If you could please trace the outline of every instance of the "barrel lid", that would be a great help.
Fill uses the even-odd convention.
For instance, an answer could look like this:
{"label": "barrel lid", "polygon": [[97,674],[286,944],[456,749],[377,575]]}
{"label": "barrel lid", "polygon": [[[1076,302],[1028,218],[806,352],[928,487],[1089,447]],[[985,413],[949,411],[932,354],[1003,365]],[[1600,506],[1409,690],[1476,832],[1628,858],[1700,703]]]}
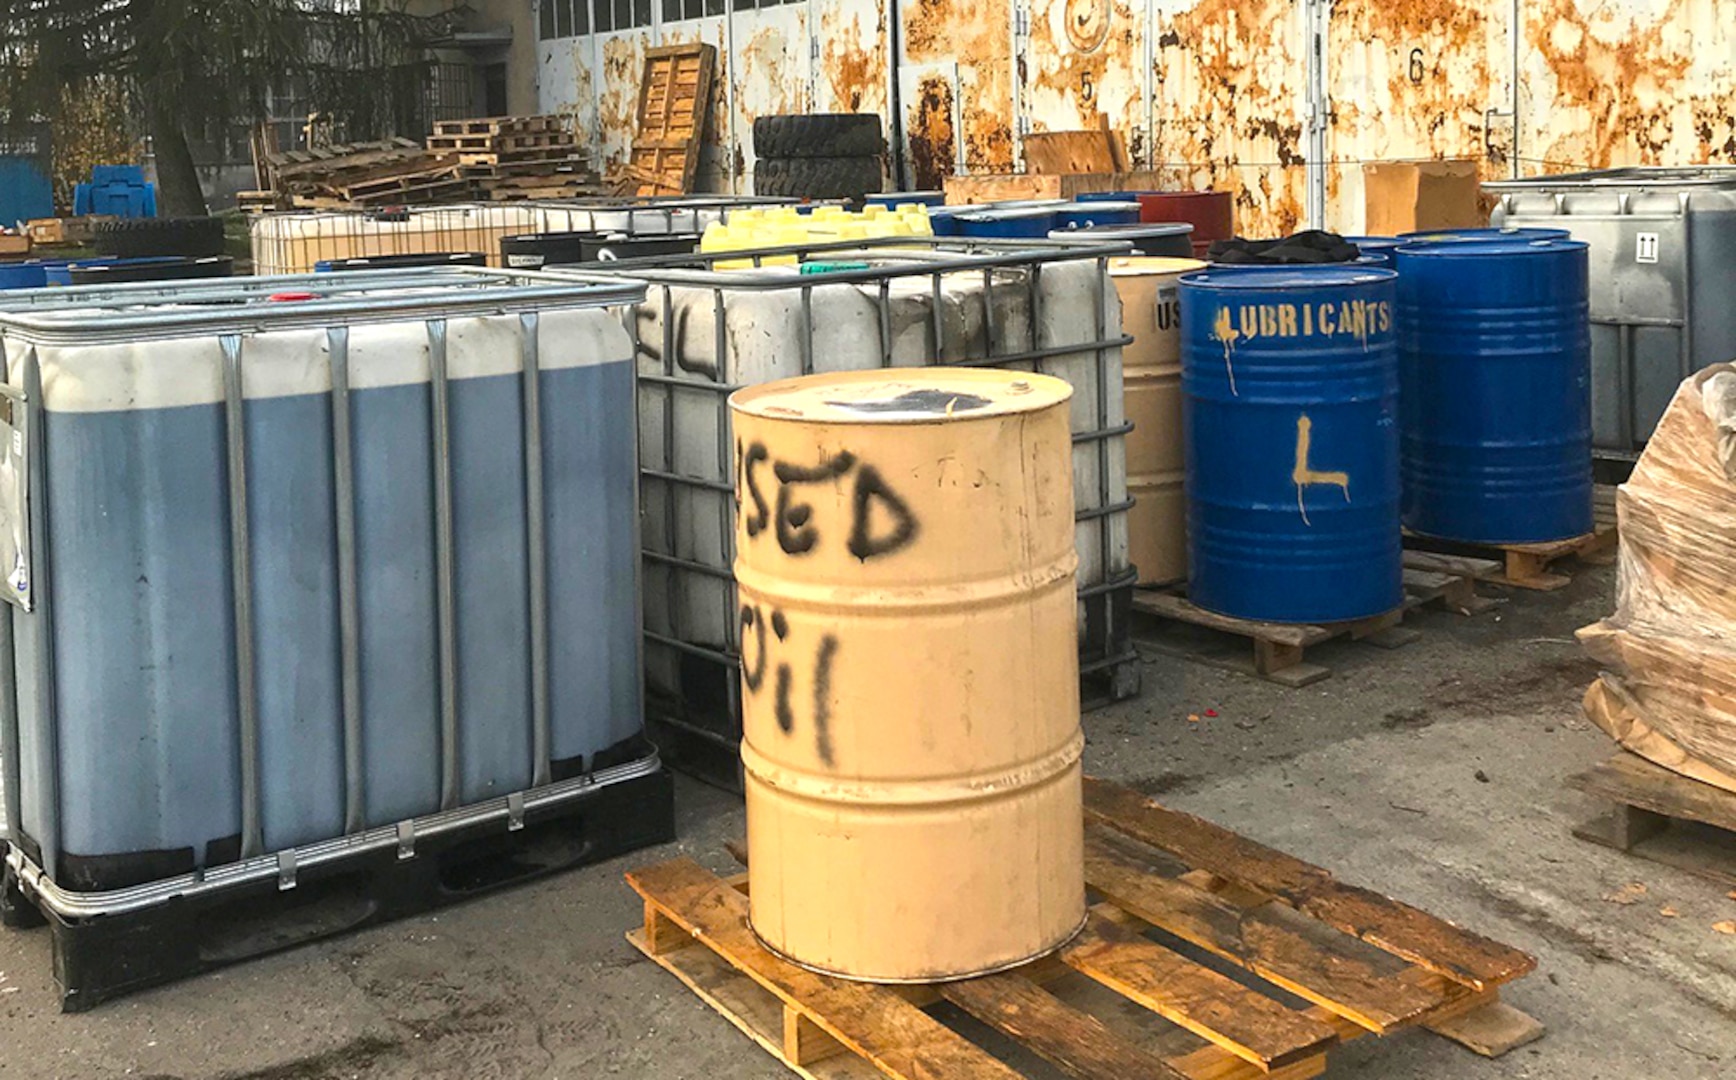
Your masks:
{"label": "barrel lid", "polygon": [[1342,236],[1344,241],[1360,248],[1387,249],[1395,247],[1407,241],[1395,236]]}
{"label": "barrel lid", "polygon": [[1108,272],[1113,277],[1133,277],[1187,273],[1206,269],[1208,264],[1200,260],[1186,258],[1125,256],[1110,258]]}
{"label": "barrel lid", "polygon": [[1408,241],[1395,249],[1396,255],[1407,258],[1420,257],[1450,257],[1473,258],[1479,257],[1559,254],[1565,252],[1588,250],[1590,244],[1563,236],[1536,238],[1491,236],[1482,238],[1458,239],[1442,241]]}
{"label": "barrel lid", "polygon": [[1023,207],[983,209],[954,215],[962,219],[976,221],[1018,220],[1053,217],[1062,204],[1048,207]]}
{"label": "barrel lid", "polygon": [[1257,266],[1213,266],[1209,269],[1185,275],[1181,281],[1191,287],[1230,290],[1266,290],[1296,288],[1325,288],[1373,284],[1397,280],[1398,275],[1392,271],[1360,263],[1315,264],[1299,268],[1279,265]]}
{"label": "barrel lid", "polygon": [[1421,231],[1402,234],[1398,239],[1406,243],[1482,242],[1490,240],[1555,239],[1566,239],[1570,237],[1569,230],[1554,228],[1511,228],[1490,227]]}
{"label": "barrel lid", "polygon": [[1072,387],[1063,380],[1047,375],[990,369],[935,367],[831,373],[775,381],[736,391],[729,399],[732,410],[764,419],[839,424],[892,424],[937,423],[958,419],[979,419],[1039,411],[1066,402],[1072,395]]}

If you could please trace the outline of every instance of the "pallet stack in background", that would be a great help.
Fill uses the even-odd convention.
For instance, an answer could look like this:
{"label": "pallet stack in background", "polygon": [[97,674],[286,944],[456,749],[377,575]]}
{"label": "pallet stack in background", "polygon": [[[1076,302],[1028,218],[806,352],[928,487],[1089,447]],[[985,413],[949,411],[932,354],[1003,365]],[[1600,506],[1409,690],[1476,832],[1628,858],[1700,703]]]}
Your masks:
{"label": "pallet stack in background", "polygon": [[577,145],[570,118],[554,115],[464,119],[438,122],[425,144],[404,138],[279,152],[263,138],[255,145],[257,190],[240,194],[243,209],[375,209],[379,207],[540,198],[567,198],[600,193],[601,189]]}

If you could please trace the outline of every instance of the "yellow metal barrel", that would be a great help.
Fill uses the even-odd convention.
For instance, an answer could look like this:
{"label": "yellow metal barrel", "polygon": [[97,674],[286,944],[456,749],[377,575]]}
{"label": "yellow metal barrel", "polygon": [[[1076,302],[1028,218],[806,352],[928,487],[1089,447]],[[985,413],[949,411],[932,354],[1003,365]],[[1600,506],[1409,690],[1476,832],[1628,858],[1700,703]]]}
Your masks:
{"label": "yellow metal barrel", "polygon": [[845,373],[774,382],[737,392],[731,399],[737,456],[737,537],[751,922],[768,947],[804,966],[852,978],[889,982],[955,979],[1016,965],[1060,946],[1083,924],[1084,912],[1074,526],[1068,384],[1054,378],[1018,372],[928,367]]}
{"label": "yellow metal barrel", "polygon": [[1134,428],[1125,441],[1129,492],[1135,501],[1128,520],[1130,554],[1142,584],[1166,584],[1187,578],[1186,503],[1183,484],[1185,464],[1183,448],[1179,310],[1177,281],[1182,274],[1205,268],[1206,264],[1192,259],[1125,257],[1110,260],[1109,272],[1121,299],[1123,331],[1135,340],[1123,349],[1126,414]]}

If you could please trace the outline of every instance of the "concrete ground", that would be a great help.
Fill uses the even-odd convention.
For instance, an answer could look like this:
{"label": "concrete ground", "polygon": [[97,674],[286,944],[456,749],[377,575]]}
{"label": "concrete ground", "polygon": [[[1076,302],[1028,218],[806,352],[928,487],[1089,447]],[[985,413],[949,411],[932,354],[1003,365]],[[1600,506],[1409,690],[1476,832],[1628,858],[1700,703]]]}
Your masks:
{"label": "concrete ground", "polygon": [[[1512,593],[1495,613],[1469,619],[1434,611],[1414,617],[1423,639],[1394,652],[1347,642],[1318,650],[1336,677],[1297,692],[1153,652],[1142,698],[1087,716],[1089,768],[1540,956],[1541,968],[1505,995],[1549,1026],[1545,1039],[1492,1063],[1422,1031],[1359,1041],[1332,1052],[1330,1077],[1515,1077],[1608,1080],[1736,1075],[1736,938],[1714,933],[1713,923],[1736,918],[1736,900],[1714,883],[1573,840],[1568,829],[1597,808],[1560,781],[1610,752],[1608,740],[1578,717],[1577,698],[1595,671],[1574,646],[1571,631],[1608,610],[1614,573],[1601,568],[1557,594]],[[511,892],[138,995],[79,1016],[56,1012],[45,932],[0,932],[0,1074],[45,1077],[268,1078],[275,1080],[624,1077],[760,1080],[789,1074],[621,939],[640,911],[620,875],[628,867],[683,852],[719,870],[732,867],[720,844],[743,830],[736,798],[684,782],[678,843]],[[1634,904],[1606,901],[1634,882],[1647,888]]]}

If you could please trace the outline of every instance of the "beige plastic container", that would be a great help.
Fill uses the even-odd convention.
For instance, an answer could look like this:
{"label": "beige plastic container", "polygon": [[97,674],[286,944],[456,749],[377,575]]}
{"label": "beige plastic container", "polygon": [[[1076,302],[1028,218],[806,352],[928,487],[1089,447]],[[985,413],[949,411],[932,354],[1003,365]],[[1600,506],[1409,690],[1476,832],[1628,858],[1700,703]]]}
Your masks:
{"label": "beige plastic container", "polygon": [[1144,586],[1184,581],[1187,575],[1187,521],[1185,500],[1179,314],[1177,281],[1182,274],[1206,268],[1206,263],[1191,259],[1126,257],[1110,260],[1109,272],[1122,302],[1123,332],[1135,339],[1123,349],[1126,416],[1134,426],[1125,443],[1129,493],[1135,501],[1128,523],[1130,557]]}
{"label": "beige plastic container", "polygon": [[948,980],[1003,969],[1051,951],[1072,937],[1084,920],[1081,783],[1069,385],[1057,378],[1016,372],[928,367],[842,373],[779,381],[739,391],[731,398],[737,453],[738,517],[736,575],[740,587],[745,769],[753,928],[770,948],[803,966],[851,978],[890,983]]}

